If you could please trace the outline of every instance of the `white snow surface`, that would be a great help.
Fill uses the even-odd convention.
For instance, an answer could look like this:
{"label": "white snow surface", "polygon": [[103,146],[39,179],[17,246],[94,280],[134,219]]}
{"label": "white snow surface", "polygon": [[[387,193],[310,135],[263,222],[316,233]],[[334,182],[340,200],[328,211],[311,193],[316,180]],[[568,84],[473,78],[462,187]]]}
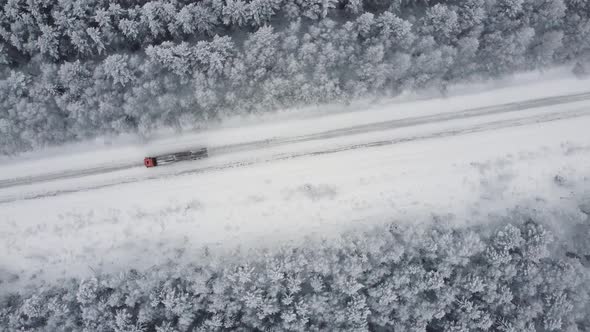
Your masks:
{"label": "white snow surface", "polygon": [[[297,119],[266,121],[241,127],[230,126],[177,137],[170,137],[144,144],[129,142],[116,146],[78,150],[74,153],[57,149],[52,157],[43,152],[1,161],[0,181],[114,165],[131,165],[116,171],[4,187],[0,186],[0,291],[55,282],[61,278],[86,277],[96,272],[117,272],[132,268],[143,269],[170,261],[189,263],[196,252],[204,247],[221,251],[235,248],[268,247],[309,237],[328,237],[339,232],[382,222],[427,222],[433,214],[452,214],[469,223],[486,222],[491,214],[500,215],[517,206],[534,208],[574,209],[578,202],[573,201],[574,193],[584,191],[590,178],[590,100],[441,121],[437,116],[482,107],[550,97],[590,92],[590,82],[567,78],[559,78],[468,95],[403,103],[393,101],[360,111],[307,116]],[[212,155],[206,159],[147,169],[142,166],[143,156],[199,146],[209,146]],[[321,136],[324,132],[397,120],[403,121],[430,115],[435,116],[430,122],[352,132],[334,136]],[[282,144],[258,145],[247,142],[283,140]],[[289,140],[318,134],[311,140]],[[245,148],[223,148],[245,142]],[[555,176],[566,180],[556,183]]]}

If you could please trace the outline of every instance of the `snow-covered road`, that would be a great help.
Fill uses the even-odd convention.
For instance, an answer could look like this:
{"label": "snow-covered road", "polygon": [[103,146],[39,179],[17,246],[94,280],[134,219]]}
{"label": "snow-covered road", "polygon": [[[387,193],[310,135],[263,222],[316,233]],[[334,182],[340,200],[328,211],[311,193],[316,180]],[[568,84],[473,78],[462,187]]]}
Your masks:
{"label": "snow-covered road", "polygon": [[[160,140],[147,145],[130,144],[70,154],[63,152],[50,157],[12,160],[0,166],[0,288],[39,283],[61,277],[88,275],[94,271],[112,272],[131,267],[143,268],[172,259],[188,262],[195,251],[204,246],[221,250],[242,246],[267,246],[284,241],[296,241],[304,236],[325,236],[361,224],[395,220],[415,222],[428,219],[431,214],[459,214],[475,221],[489,212],[508,209],[532,198],[570,204],[566,198],[579,187],[557,186],[552,179],[558,174],[573,183],[584,183],[590,176],[590,98],[588,81],[564,79],[472,95],[402,104],[391,103],[360,112],[329,114],[284,122],[269,122],[243,127],[229,128]],[[150,169],[139,166],[144,155],[207,144],[211,158]]]}
{"label": "snow-covered road", "polygon": [[[178,171],[170,167],[170,172],[161,172],[154,176],[137,176],[116,181],[96,183],[69,189],[65,188],[53,191],[35,191],[24,195],[17,188],[16,195],[0,196],[0,204],[7,203],[22,199],[33,199],[106,187],[127,183],[169,176],[214,171],[257,163],[307,156],[331,153],[347,150],[394,144],[430,138],[434,138],[513,126],[518,126],[533,122],[545,122],[585,116],[590,112],[590,92],[541,98],[496,105],[486,106],[446,113],[404,118],[347,127],[295,136],[274,137],[265,139],[217,146],[213,145],[209,147],[209,155],[213,157],[233,153],[244,153],[253,154],[255,150],[273,148],[291,144],[311,142],[397,129],[444,122],[458,123],[450,128],[446,127],[441,131],[422,132],[406,137],[398,137],[390,139],[371,141],[364,140],[362,143],[319,149],[310,148],[253,159],[240,159],[227,163],[202,167],[203,162],[194,162],[190,165],[194,168]],[[24,177],[8,178],[0,177],[0,189],[74,178],[110,173],[142,167],[141,160],[125,161],[86,168],[71,169],[50,173],[31,174]],[[464,120],[473,118],[477,121],[465,124]],[[569,106],[574,105],[554,111],[554,106]],[[187,148],[195,147],[197,143],[188,142]],[[67,163],[62,163],[63,167],[68,167]],[[38,171],[44,172],[41,166]]]}
{"label": "snow-covered road", "polygon": [[[503,113],[522,111],[537,108],[572,103],[590,99],[590,93],[579,93],[570,95],[548,97],[497,105],[487,106],[453,112],[398,119],[355,126],[291,137],[276,137],[248,142],[209,147],[210,154],[217,155],[225,153],[240,152],[288,144],[319,140],[372,132],[446,121],[458,120],[476,117],[495,115]],[[36,174],[14,178],[0,178],[0,189],[16,186],[72,178],[77,178],[91,175],[109,173],[136,167],[140,165],[139,161],[122,162],[86,168],[66,170],[52,173]],[[573,116],[569,113],[564,116]]]}
{"label": "snow-covered road", "polygon": [[[171,172],[162,172],[156,175],[135,176],[126,178],[116,177],[116,181],[87,182],[87,184],[46,191],[40,190],[20,191],[17,187],[12,195],[0,196],[0,205],[20,200],[36,199],[116,186],[135,182],[183,175],[204,173],[239,167],[250,166],[255,164],[335,153],[350,150],[363,149],[395,144],[406,143],[419,140],[432,139],[506,128],[590,116],[590,102],[586,105],[579,105],[574,108],[569,108],[554,112],[547,112],[541,111],[537,114],[523,117],[504,119],[487,119],[471,124],[453,127],[439,131],[427,132],[410,136],[387,139],[382,138],[378,140],[346,145],[339,145],[317,149],[308,148],[301,151],[295,151],[270,155],[263,158],[249,158],[200,168],[201,161],[196,161],[191,163],[192,168],[179,170],[171,168]],[[379,123],[372,126],[363,126],[364,131],[357,131],[355,127],[337,132],[329,132],[290,138],[272,139],[259,142],[251,142],[238,145],[211,148],[209,155],[213,157],[223,153],[236,152],[249,152],[264,148],[296,143],[314,141],[381,130],[413,126],[414,118],[407,121],[402,120],[386,123]],[[0,184],[0,189],[44,182],[102,174],[131,169],[139,167],[134,164],[130,165],[71,171],[49,175],[44,175],[6,180]],[[450,121],[446,119],[424,122],[429,124],[433,124],[439,121]]]}

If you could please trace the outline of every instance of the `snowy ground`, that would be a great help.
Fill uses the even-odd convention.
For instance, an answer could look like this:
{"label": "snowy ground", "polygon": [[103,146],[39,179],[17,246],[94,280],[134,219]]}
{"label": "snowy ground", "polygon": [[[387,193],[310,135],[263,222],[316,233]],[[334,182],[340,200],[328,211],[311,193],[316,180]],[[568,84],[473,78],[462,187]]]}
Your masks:
{"label": "snowy ground", "polygon": [[[443,214],[451,213],[478,222],[491,212],[500,213],[518,205],[534,206],[539,201],[553,202],[555,208],[577,206],[571,199],[573,191],[582,191],[590,176],[590,96],[579,96],[546,103],[538,99],[590,92],[588,81],[561,78],[553,80],[446,99],[384,104],[361,112],[333,113],[287,121],[273,121],[242,127],[229,127],[141,145],[126,143],[121,146],[68,153],[59,151],[52,157],[5,160],[0,166],[0,287],[4,290],[71,276],[85,276],[97,271],[112,272],[130,268],[145,268],[170,260],[190,262],[192,253],[205,246],[215,249],[272,245],[286,241],[297,241],[306,236],[326,236],[350,227],[393,220],[411,222],[427,220],[432,213]],[[144,155],[203,145],[210,147],[211,157],[205,160],[181,163],[154,169],[145,169],[141,165]],[[118,166],[106,172],[100,171],[113,165]],[[554,181],[556,174],[565,181]]]}

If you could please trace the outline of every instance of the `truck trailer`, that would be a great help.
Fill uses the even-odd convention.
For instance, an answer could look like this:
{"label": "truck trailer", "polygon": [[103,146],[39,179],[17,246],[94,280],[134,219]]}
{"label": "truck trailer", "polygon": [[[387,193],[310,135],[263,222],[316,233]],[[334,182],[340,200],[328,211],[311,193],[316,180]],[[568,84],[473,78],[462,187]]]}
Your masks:
{"label": "truck trailer", "polygon": [[154,156],[144,157],[144,165],[148,168],[154,167],[167,164],[174,163],[180,161],[191,160],[195,160],[205,158],[208,156],[207,148],[199,148],[201,149],[194,150],[184,151]]}

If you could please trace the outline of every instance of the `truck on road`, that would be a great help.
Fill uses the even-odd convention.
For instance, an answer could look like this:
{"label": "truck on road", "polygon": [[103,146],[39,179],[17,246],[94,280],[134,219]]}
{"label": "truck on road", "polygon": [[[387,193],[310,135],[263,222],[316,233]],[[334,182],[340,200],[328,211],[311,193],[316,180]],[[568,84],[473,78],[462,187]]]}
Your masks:
{"label": "truck on road", "polygon": [[189,160],[195,160],[205,158],[208,156],[207,148],[200,148],[195,150],[191,150],[153,156],[145,157],[144,160],[144,165],[148,168],[154,167],[175,162]]}

